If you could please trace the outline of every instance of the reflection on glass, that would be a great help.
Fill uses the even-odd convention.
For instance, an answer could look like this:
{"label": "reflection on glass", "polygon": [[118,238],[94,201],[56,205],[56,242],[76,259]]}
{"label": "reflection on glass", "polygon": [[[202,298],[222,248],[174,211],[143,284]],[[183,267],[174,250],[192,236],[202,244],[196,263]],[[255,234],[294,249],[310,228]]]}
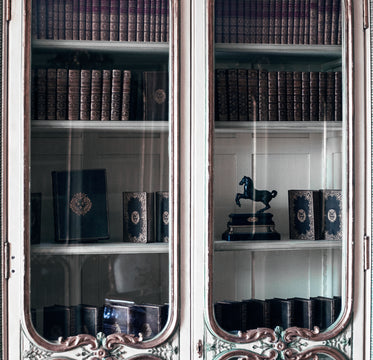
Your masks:
{"label": "reflection on glass", "polygon": [[278,10],[266,0],[234,2],[215,0],[215,67],[214,71],[215,91],[214,176],[214,230],[213,295],[215,319],[221,328],[233,334],[260,327],[274,328],[279,326],[284,329],[294,326],[311,329],[316,326],[324,331],[336,321],[341,311],[342,302],[341,281],[343,277],[342,251],[344,218],[343,201],[345,194],[345,124],[342,120],[342,76],[341,26],[337,20],[342,18],[339,3],[334,10],[324,8],[314,19],[314,6],[321,8],[317,0],[307,9],[303,1],[295,1],[294,7],[278,16],[273,13]]}

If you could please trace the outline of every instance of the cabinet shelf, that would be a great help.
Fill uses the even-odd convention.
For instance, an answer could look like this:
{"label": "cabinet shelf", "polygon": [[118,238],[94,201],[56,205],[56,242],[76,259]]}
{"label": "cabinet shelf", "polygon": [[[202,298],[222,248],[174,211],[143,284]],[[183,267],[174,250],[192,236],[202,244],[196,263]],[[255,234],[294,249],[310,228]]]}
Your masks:
{"label": "cabinet shelf", "polygon": [[97,244],[44,244],[32,245],[31,252],[34,255],[97,255],[130,254],[150,254],[152,253],[157,254],[168,253],[169,249],[169,243],[145,243],[147,244],[139,243],[108,243],[102,244]]}
{"label": "cabinet shelf", "polygon": [[243,250],[256,251],[275,251],[282,250],[286,251],[293,250],[317,250],[340,249],[342,248],[342,242],[340,241],[318,240],[320,241],[302,240],[297,240],[283,239],[285,240],[265,241],[231,241],[215,240],[214,245],[215,251],[239,251]]}

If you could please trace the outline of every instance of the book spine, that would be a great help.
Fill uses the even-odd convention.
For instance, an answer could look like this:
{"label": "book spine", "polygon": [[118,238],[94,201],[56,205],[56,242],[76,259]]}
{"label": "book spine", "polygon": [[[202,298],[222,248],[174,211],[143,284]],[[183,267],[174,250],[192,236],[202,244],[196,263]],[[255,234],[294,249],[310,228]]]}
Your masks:
{"label": "book spine", "polygon": [[300,19],[304,19],[304,28],[303,26],[304,32],[304,44],[310,44],[310,0],[305,0],[304,5],[304,17]]}
{"label": "book spine", "polygon": [[326,72],[319,72],[319,92],[318,90],[319,97],[318,101],[319,109],[319,119],[320,121],[327,120],[326,115],[326,110],[327,106],[326,99],[327,83]]}
{"label": "book spine", "polygon": [[128,0],[120,0],[119,5],[119,41],[127,41],[128,39]]}
{"label": "book spine", "polygon": [[151,120],[155,121],[160,120],[166,120],[168,117],[168,73],[163,71],[147,71],[143,73],[144,86],[143,97],[144,112],[143,110],[143,120]]}
{"label": "book spine", "polygon": [[110,30],[109,37],[110,41],[118,41],[119,39],[119,0],[110,0]]}
{"label": "book spine", "polygon": [[161,0],[161,17],[160,36],[160,41],[162,42],[166,42],[166,37],[167,19],[167,0]]}
{"label": "book spine", "polygon": [[136,23],[137,15],[137,1],[135,0],[128,0],[128,41],[136,41],[136,37],[137,21]]}
{"label": "book spine", "polygon": [[215,43],[222,43],[223,33],[223,0],[216,0],[215,3]]}
{"label": "book spine", "polygon": [[102,93],[101,114],[101,119],[102,121],[106,121],[110,120],[111,100],[111,70],[102,70]]}
{"label": "book spine", "polygon": [[131,79],[131,71],[127,70],[124,70],[123,73],[122,97],[122,101],[121,118],[122,121],[128,121],[129,119],[130,109]]}
{"label": "book spine", "polygon": [[285,71],[278,71],[278,89],[278,120],[280,121],[284,121],[288,119],[286,119],[287,111],[287,107],[286,86],[286,75]]}
{"label": "book spine", "polygon": [[56,0],[54,0],[53,7],[53,38],[54,40],[58,40],[59,38],[59,2]]}
{"label": "book spine", "polygon": [[318,9],[317,28],[317,44],[324,44],[325,30],[325,18],[326,12],[325,5],[326,1],[324,0],[318,0]]}
{"label": "book spine", "polygon": [[33,68],[31,68],[31,118],[32,120],[36,120],[37,118],[36,106],[37,98],[37,81],[36,70]]}
{"label": "book spine", "polygon": [[296,0],[294,1],[293,20],[293,36],[292,43],[297,44],[299,44],[300,28],[299,30],[300,22],[300,10],[301,0]]}
{"label": "book spine", "polygon": [[170,32],[170,4],[169,0],[166,0],[166,40],[164,41],[169,42]]}
{"label": "book spine", "polygon": [[338,72],[335,72],[335,121],[342,121],[342,74],[339,70]]}
{"label": "book spine", "polygon": [[229,120],[232,121],[237,121],[238,119],[238,80],[237,75],[238,77],[237,70],[235,69],[228,69],[227,73],[228,89],[228,98]]}
{"label": "book spine", "polygon": [[268,109],[269,121],[277,121],[278,119],[278,105],[277,78],[277,72],[275,71],[272,71],[268,72]]}
{"label": "book spine", "polygon": [[[304,40],[305,28],[305,8],[306,0],[296,0],[296,4],[297,2],[299,5],[299,24],[297,28],[298,30],[298,42],[296,43],[303,44],[304,44],[305,38]],[[293,30],[296,31],[296,29]]]}
{"label": "book spine", "polygon": [[237,0],[237,42],[240,43],[244,43],[245,37],[245,33],[244,26],[245,28],[244,19],[245,15],[244,10],[244,5],[245,1],[243,0]]}
{"label": "book spine", "polygon": [[72,23],[72,36],[73,40],[79,40],[79,21],[80,13],[79,0],[73,0],[73,4]]}
{"label": "book spine", "polygon": [[82,69],[81,71],[80,86],[80,120],[90,120],[90,116],[91,96],[91,71],[86,69]]}
{"label": "book spine", "polygon": [[47,7],[46,0],[39,0],[37,7],[38,15],[38,38],[41,39],[46,39],[47,37]]}
{"label": "book spine", "polygon": [[281,44],[287,44],[288,36],[288,6],[289,0],[282,0],[281,20]]}
{"label": "book spine", "polygon": [[287,44],[293,44],[294,32],[294,24],[295,18],[294,13],[295,1],[299,1],[297,0],[288,0],[288,9],[287,14],[288,18],[287,27]]}
{"label": "book spine", "polygon": [[149,8],[151,7],[150,0],[144,0],[144,40],[145,42],[149,42],[150,40],[150,14],[151,9]]}
{"label": "book spine", "polygon": [[47,69],[47,106],[46,111],[48,120],[55,120],[56,118],[56,95],[57,97],[56,88],[57,85],[56,80],[56,69],[50,69]]}
{"label": "book spine", "polygon": [[248,120],[251,121],[257,121],[258,119],[259,91],[258,86],[259,88],[258,70],[257,70],[252,69],[248,70]]}
{"label": "book spine", "polygon": [[[54,29],[53,24],[54,26],[53,19],[53,7],[54,1],[52,0],[47,0],[47,4],[46,2],[47,8],[46,18],[47,28],[47,39],[53,39],[53,33]],[[37,2],[35,1],[33,1],[33,4]],[[32,33],[34,33],[34,30],[32,30]]]}
{"label": "book spine", "polygon": [[140,41],[140,42],[144,41],[144,0],[137,0],[136,15],[136,41]]}
{"label": "book spine", "polygon": [[297,121],[302,121],[302,73],[298,71],[293,72],[293,77],[294,97],[294,120]]}
{"label": "book spine", "polygon": [[275,15],[276,5],[276,0],[270,0],[269,11],[269,15],[268,13],[269,19],[269,43],[274,44],[275,42],[275,19],[276,13]]}
{"label": "book spine", "polygon": [[268,121],[268,72],[265,70],[259,70],[259,121]]}
{"label": "book spine", "polygon": [[310,8],[309,12],[310,16],[309,21],[309,44],[317,44],[318,38],[318,0],[310,0]]}
{"label": "book spine", "polygon": [[333,0],[325,0],[325,16],[324,35],[324,44],[329,45],[331,44],[332,28],[332,20],[333,4]]}
{"label": "book spine", "polygon": [[58,0],[58,39],[63,40],[65,40],[65,5],[64,0]]}
{"label": "book spine", "polygon": [[92,0],[92,40],[100,40],[100,22],[101,14],[100,16],[101,9],[100,4],[100,0]]}
{"label": "book spine", "polygon": [[150,26],[149,31],[150,34],[149,35],[150,39],[148,39],[152,42],[155,42],[155,31],[156,13],[156,0],[149,0],[150,2],[150,17],[149,22]]}
{"label": "book spine", "polygon": [[223,40],[222,42],[225,43],[229,43],[230,41],[230,4],[228,1],[224,1],[223,6],[223,28],[222,32]]}
{"label": "book spine", "polygon": [[229,42],[232,43],[237,43],[237,0],[230,0],[229,3],[230,7],[229,12]]}
{"label": "book spine", "polygon": [[262,43],[263,33],[263,8],[262,3],[258,2],[257,2],[256,6],[255,27],[254,31],[255,37],[255,43]]}
{"label": "book spine", "polygon": [[169,192],[157,192],[156,195],[156,242],[169,242]]}
{"label": "book spine", "polygon": [[310,120],[313,121],[318,121],[319,119],[319,106],[318,102],[319,98],[319,77],[318,72],[310,72]]}
{"label": "book spine", "polygon": [[262,5],[262,36],[261,43],[269,43],[269,31],[270,27],[269,16],[270,8],[269,10],[270,4],[270,0],[263,0]]}
{"label": "book spine", "polygon": [[65,35],[64,39],[67,40],[72,40],[73,38],[73,1],[71,0],[65,0]]}
{"label": "book spine", "polygon": [[338,28],[337,35],[338,33],[337,40],[337,45],[341,45],[342,43],[342,15],[341,11],[340,11],[338,19]]}
{"label": "book spine", "polygon": [[62,68],[58,68],[60,69],[57,69],[57,86],[56,93],[57,91],[56,110],[56,116],[57,120],[66,120],[67,118],[67,90],[68,86],[67,75],[67,70]]}
{"label": "book spine", "polygon": [[331,43],[332,45],[336,45],[338,41],[338,22],[340,14],[340,8],[341,0],[332,0],[332,6],[331,33]]}
{"label": "book spine", "polygon": [[274,33],[275,39],[275,44],[281,44],[281,39],[282,17],[282,8],[283,8],[282,4],[282,0],[275,0],[275,29]]}
{"label": "book spine", "polygon": [[86,0],[86,5],[85,24],[85,39],[88,40],[92,40],[92,0]]}
{"label": "book spine", "polygon": [[335,120],[334,119],[335,96],[336,92],[335,91],[335,79],[334,72],[327,72],[326,75],[327,79],[326,80],[327,84],[326,85],[326,120],[331,121]]}
{"label": "book spine", "polygon": [[80,113],[79,109],[80,97],[80,70],[73,69],[69,69],[68,72],[68,120],[78,120]]}
{"label": "book spine", "polygon": [[79,40],[86,40],[86,32],[85,34],[86,28],[86,1],[84,0],[80,0],[79,5]]}
{"label": "book spine", "polygon": [[302,121],[310,121],[310,73],[308,72],[302,72]]}
{"label": "book spine", "polygon": [[[38,3],[35,1],[33,1],[32,4],[32,20],[31,29],[32,39],[37,39],[38,37],[38,20],[39,16],[38,11]],[[53,0],[49,0],[51,1]]]}
{"label": "book spine", "polygon": [[291,71],[287,71],[286,74],[286,102],[287,106],[286,115],[286,120],[289,121],[294,121],[294,79],[293,74],[295,74]]}
{"label": "book spine", "polygon": [[247,121],[248,119],[248,73],[246,69],[238,69],[238,120],[243,121]]}
{"label": "book spine", "polygon": [[90,119],[96,121],[101,120],[101,113],[102,91],[102,70],[93,69],[91,73],[91,104],[90,108],[91,112],[91,116]]}
{"label": "book spine", "polygon": [[228,107],[227,84],[227,71],[224,69],[216,69],[216,113],[215,117],[217,121],[228,121],[229,119]]}
{"label": "book spine", "polygon": [[112,72],[112,80],[111,101],[111,113],[110,120],[114,120],[115,121],[120,120],[121,112],[120,113],[121,107],[121,86],[122,78],[121,80],[122,71],[118,69],[113,69]]}
{"label": "book spine", "polygon": [[110,18],[111,12],[110,14],[111,6],[111,0],[101,0],[100,7],[100,40],[105,41],[109,41],[110,39]]}
{"label": "book spine", "polygon": [[36,70],[37,76],[37,92],[36,90],[37,98],[36,108],[37,112],[37,119],[40,120],[45,120],[47,116],[46,112],[47,102],[47,69],[42,68],[44,69],[38,69]]}

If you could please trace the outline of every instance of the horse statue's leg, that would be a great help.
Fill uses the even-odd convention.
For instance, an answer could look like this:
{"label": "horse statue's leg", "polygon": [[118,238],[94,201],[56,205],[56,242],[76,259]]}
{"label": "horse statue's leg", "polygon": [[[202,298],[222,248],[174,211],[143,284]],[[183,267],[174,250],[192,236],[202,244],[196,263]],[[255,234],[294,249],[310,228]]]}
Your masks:
{"label": "horse statue's leg", "polygon": [[258,213],[261,213],[269,209],[270,207],[269,203],[264,203],[266,206],[263,208],[259,210],[258,209]]}
{"label": "horse statue's leg", "polygon": [[238,206],[241,207],[240,200],[240,199],[242,196],[242,194],[238,193],[237,192],[235,201]]}

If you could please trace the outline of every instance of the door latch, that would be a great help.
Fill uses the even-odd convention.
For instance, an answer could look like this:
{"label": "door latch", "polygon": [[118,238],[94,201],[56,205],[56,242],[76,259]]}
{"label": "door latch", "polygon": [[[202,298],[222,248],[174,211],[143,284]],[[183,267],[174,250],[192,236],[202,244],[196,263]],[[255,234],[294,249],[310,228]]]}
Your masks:
{"label": "door latch", "polygon": [[203,344],[202,340],[199,340],[196,346],[197,353],[199,358],[202,358],[203,352]]}

